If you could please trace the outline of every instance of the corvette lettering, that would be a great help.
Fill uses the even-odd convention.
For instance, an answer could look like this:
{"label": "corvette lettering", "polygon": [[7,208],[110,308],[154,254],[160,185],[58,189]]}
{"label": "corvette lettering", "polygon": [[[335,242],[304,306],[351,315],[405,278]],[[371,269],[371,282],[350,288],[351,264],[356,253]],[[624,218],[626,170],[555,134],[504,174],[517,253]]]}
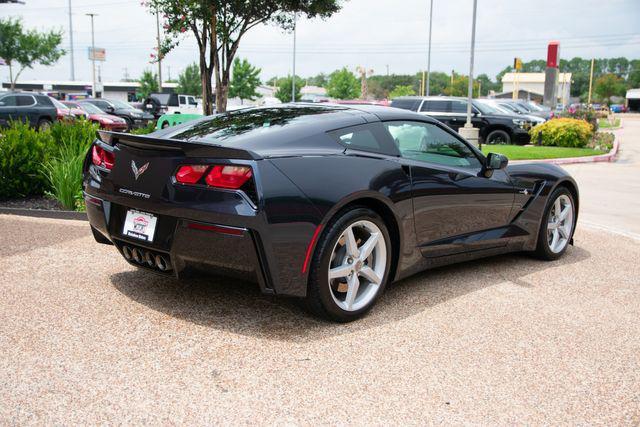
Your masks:
{"label": "corvette lettering", "polygon": [[119,191],[120,193],[135,197],[143,198],[145,199],[149,199],[151,195],[144,193],[140,192],[136,192],[128,189],[122,188],[120,188]]}

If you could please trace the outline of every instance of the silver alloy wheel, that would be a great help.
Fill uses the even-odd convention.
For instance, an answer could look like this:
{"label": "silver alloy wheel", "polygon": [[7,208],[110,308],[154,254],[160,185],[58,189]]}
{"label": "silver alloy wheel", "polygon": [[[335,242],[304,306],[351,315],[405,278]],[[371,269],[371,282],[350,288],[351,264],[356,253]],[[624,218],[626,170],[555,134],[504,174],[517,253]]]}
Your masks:
{"label": "silver alloy wheel", "polygon": [[547,243],[550,250],[554,253],[559,253],[565,248],[569,241],[573,227],[573,208],[571,200],[567,195],[560,195],[555,201],[549,212],[547,230]]}
{"label": "silver alloy wheel", "polygon": [[345,311],[356,311],[366,306],[376,297],[385,274],[387,262],[387,252],[385,238],[378,226],[369,220],[360,220],[350,225],[344,230],[333,249],[329,265],[328,278],[330,292],[336,304]]}

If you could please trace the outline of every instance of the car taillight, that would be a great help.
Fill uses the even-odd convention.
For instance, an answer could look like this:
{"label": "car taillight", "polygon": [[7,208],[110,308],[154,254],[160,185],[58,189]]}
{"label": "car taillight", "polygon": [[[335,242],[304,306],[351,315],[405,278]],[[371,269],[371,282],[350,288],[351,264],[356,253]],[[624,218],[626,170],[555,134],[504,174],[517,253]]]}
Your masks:
{"label": "car taillight", "polygon": [[184,165],[179,168],[175,175],[176,181],[182,184],[196,184],[200,182],[203,176],[205,177],[205,182],[208,186],[213,187],[229,189],[240,189],[252,176],[252,172],[251,167],[247,166],[229,165]]}
{"label": "car taillight", "polygon": [[177,182],[184,184],[194,184],[198,182],[202,177],[206,171],[208,167],[207,165],[184,165],[186,166],[181,166],[175,176]]}
{"label": "car taillight", "polygon": [[231,189],[238,189],[241,187],[251,178],[252,174],[251,167],[246,166],[215,165],[207,175],[205,181],[210,186]]}
{"label": "car taillight", "polygon": [[111,170],[115,163],[115,155],[111,152],[106,150],[101,147],[94,145],[92,149],[92,161],[94,165],[106,168],[106,169]]}

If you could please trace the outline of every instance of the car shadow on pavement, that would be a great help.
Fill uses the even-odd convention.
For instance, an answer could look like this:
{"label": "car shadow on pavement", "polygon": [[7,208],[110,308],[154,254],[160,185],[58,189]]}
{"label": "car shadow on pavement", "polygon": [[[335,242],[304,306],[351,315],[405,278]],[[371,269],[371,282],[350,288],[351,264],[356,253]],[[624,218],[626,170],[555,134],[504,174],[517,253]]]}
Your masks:
{"label": "car shadow on pavement", "polygon": [[582,262],[590,257],[590,253],[579,247],[571,247],[562,259],[551,262],[540,261],[523,254],[502,255],[471,262],[433,269],[392,284],[373,309],[364,319],[347,324],[338,324],[317,319],[307,312],[296,299],[263,295],[256,284],[231,279],[215,277],[181,280],[161,276],[142,270],[128,271],[111,275],[111,282],[118,291],[135,301],[152,309],[173,317],[204,326],[260,338],[284,341],[307,342],[372,328],[409,317],[451,300],[488,287],[507,282],[523,287],[544,286],[527,282],[526,276],[545,270]]}

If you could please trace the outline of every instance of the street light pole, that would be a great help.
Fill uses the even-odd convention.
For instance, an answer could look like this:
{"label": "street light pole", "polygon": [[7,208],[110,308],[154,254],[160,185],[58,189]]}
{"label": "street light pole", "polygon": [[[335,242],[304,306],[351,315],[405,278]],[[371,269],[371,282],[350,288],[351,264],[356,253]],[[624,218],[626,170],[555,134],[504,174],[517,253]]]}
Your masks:
{"label": "street light pole", "polygon": [[92,69],[92,97],[95,98],[96,96],[96,77],[95,58],[95,54],[94,31],[94,16],[97,16],[97,14],[92,13],[88,13],[85,15],[90,16],[91,22],[91,37],[92,45],[91,49]]}
{"label": "street light pole", "polygon": [[158,82],[159,86],[158,89],[161,94],[162,92],[162,72],[161,49],[160,27],[159,18],[159,13],[156,7],[156,12],[157,34],[157,51],[158,57],[157,55],[158,61]]}
{"label": "street light pole", "polygon": [[459,130],[460,135],[472,144],[478,146],[479,142],[479,128],[474,128],[471,120],[472,114],[473,84],[474,55],[475,43],[476,22],[477,4],[477,0],[473,0],[473,12],[471,44],[470,55],[470,66],[468,80],[468,91],[466,123]]}
{"label": "street light pole", "polygon": [[475,38],[476,26],[476,22],[477,0],[473,0],[472,36],[471,39],[470,62],[470,68],[468,82],[468,94],[467,113],[466,126],[470,127],[472,126],[471,119],[472,106],[473,90],[473,82],[474,60]]}
{"label": "street light pole", "polygon": [[74,53],[73,31],[72,20],[72,7],[71,0],[68,1],[69,9],[68,13],[69,17],[69,27],[70,47],[70,51],[71,73],[71,80],[73,81],[75,80],[75,76]]}
{"label": "street light pole", "polygon": [[296,33],[297,15],[298,14],[294,13],[293,30],[293,62],[292,69],[293,67],[292,86],[292,95],[291,102],[295,102],[296,101],[295,97],[296,89],[295,91],[296,85],[296,80],[295,82],[296,72]]}
{"label": "street light pole", "polygon": [[428,48],[428,58],[426,78],[426,96],[430,96],[430,73],[431,51],[432,29],[433,2],[433,0],[430,0],[429,24]]}

